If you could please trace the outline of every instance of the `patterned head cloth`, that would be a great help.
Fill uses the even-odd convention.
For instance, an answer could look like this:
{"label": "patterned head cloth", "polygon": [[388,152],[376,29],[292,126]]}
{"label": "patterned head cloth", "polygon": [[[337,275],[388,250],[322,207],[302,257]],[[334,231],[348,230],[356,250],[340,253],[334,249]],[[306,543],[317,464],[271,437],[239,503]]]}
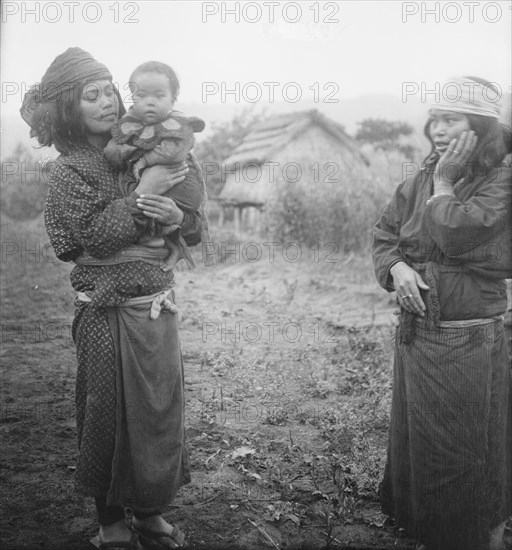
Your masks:
{"label": "patterned head cloth", "polygon": [[22,117],[31,128],[30,137],[37,136],[41,139],[48,130],[48,123],[55,119],[57,100],[67,94],[71,94],[74,89],[90,81],[107,79],[111,80],[112,76],[106,66],[97,61],[87,52],[77,47],[70,47],[63,53],[56,57],[42,78],[40,83],[33,86],[25,95],[20,112]]}
{"label": "patterned head cloth", "polygon": [[453,77],[443,85],[440,101],[431,105],[431,109],[457,112],[467,114],[474,114],[498,119],[500,116],[500,94],[495,91],[492,87],[478,82],[469,77]]}
{"label": "patterned head cloth", "polygon": [[501,124],[508,127],[509,129],[512,128],[512,94],[507,93],[503,95],[501,113],[499,120]]}

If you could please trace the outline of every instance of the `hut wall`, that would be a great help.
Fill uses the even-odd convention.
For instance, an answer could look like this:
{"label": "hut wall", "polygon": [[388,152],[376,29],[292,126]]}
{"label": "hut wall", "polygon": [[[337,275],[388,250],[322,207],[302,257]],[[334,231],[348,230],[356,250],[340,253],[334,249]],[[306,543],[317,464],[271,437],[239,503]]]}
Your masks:
{"label": "hut wall", "polygon": [[307,129],[292,140],[279,152],[279,156],[287,158],[299,158],[308,157],[306,158],[325,162],[332,161],[336,161],[340,156],[345,157],[348,161],[353,155],[347,148],[323,128],[318,125],[310,125]]}
{"label": "hut wall", "polygon": [[[345,145],[321,127],[317,125],[311,125],[274,155],[271,162],[261,165],[250,163],[239,166],[237,170],[228,171],[225,185],[221,194],[221,198],[235,201],[239,204],[255,202],[268,203],[274,199],[276,191],[282,184],[304,185],[311,192],[321,192],[322,184],[343,185],[349,182],[353,185],[364,174],[370,174],[367,166]],[[252,206],[245,206],[240,214],[240,225],[246,229],[263,229],[267,222],[259,209]]]}
{"label": "hut wall", "polygon": [[273,179],[274,179],[272,167],[266,164],[260,165],[254,162],[234,167],[227,172],[225,184],[220,197],[225,200],[232,200],[239,203],[263,203],[267,200]]}
{"label": "hut wall", "polygon": [[[283,149],[278,152],[275,159],[281,165],[281,182],[285,182],[304,184],[308,186],[312,184],[333,183],[346,184],[348,179],[353,179],[355,174],[361,175],[369,173],[367,166],[347,147],[320,126],[313,125],[286,145]],[[300,164],[300,178],[296,181],[298,170],[292,166],[291,161]]]}

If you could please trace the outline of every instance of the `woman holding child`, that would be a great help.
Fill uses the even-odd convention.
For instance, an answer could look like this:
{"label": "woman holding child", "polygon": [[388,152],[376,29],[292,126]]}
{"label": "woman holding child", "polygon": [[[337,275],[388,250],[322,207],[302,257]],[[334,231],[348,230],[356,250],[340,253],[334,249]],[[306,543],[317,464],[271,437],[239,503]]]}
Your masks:
{"label": "woman holding child", "polygon": [[425,550],[498,550],[503,548],[505,522],[512,514],[512,403],[511,376],[502,319],[507,307],[506,278],[512,275],[511,242],[511,169],[501,163],[510,150],[510,129],[499,124],[498,90],[489,82],[472,76],[452,80],[443,90],[457,90],[457,94],[432,105],[424,131],[433,148],[420,171],[399,185],[379,222],[375,226],[373,256],[377,279],[387,291],[396,291],[401,313],[396,335],[392,406],[386,467],[381,489],[382,509]]}
{"label": "woman holding child", "polygon": [[[58,259],[76,264],[71,273],[71,284],[78,293],[73,331],[77,352],[76,406],[79,453],[76,474],[77,489],[83,494],[95,498],[100,526],[99,537],[101,548],[146,548],[174,548],[184,545],[184,534],[162,518],[162,512],[175,496],[179,487],[190,480],[184,433],[183,369],[172,290],[174,273],[161,265],[170,252],[162,236],[176,230],[188,245],[198,244],[201,230],[201,214],[196,211],[182,211],[170,196],[162,196],[197,169],[194,163],[146,168],[137,183],[127,190],[120,169],[109,163],[103,154],[117,120],[125,111],[108,69],[80,48],[70,48],[55,59],[44,75],[39,86],[26,94],[21,113],[42,145],[54,145],[60,153],[52,173],[45,215],[46,227]],[[125,521],[125,507],[134,511],[131,527]],[[147,244],[144,239],[155,226],[162,228]],[[169,81],[168,96],[174,93]]]}

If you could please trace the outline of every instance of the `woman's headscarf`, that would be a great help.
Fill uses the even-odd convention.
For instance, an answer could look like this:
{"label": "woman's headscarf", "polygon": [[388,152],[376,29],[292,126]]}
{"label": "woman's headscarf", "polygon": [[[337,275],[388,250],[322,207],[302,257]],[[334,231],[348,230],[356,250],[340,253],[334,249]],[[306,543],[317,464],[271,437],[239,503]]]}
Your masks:
{"label": "woman's headscarf", "polygon": [[34,85],[25,95],[20,112],[22,117],[31,128],[30,136],[39,138],[40,143],[46,142],[52,138],[48,134],[51,123],[57,120],[57,101],[67,94],[71,97],[77,87],[83,86],[86,82],[105,79],[112,80],[112,75],[106,66],[96,60],[87,52],[77,47],[70,47],[63,53],[56,57],[42,78],[40,83]]}
{"label": "woman's headscarf", "polygon": [[469,77],[455,77],[444,83],[442,88],[439,101],[431,105],[431,109],[457,112],[465,114],[472,114],[500,119],[500,102],[501,94],[489,83],[486,85]]}

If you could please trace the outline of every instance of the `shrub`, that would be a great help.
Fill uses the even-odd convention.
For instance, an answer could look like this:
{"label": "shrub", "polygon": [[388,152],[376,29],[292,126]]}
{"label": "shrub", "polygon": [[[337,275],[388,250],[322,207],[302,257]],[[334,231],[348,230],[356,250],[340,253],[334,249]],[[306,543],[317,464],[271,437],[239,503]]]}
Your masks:
{"label": "shrub", "polygon": [[267,224],[274,238],[284,241],[297,241],[310,245],[321,242],[335,242],[343,252],[366,250],[371,241],[373,226],[379,217],[390,197],[391,193],[388,182],[373,176],[368,172],[362,174],[357,172],[357,168],[345,168],[342,181],[323,182],[319,185],[309,181],[299,184],[280,182],[275,187],[275,195],[267,210]]}
{"label": "shrub", "polygon": [[12,154],[2,162],[2,174],[0,200],[0,211],[12,219],[22,221],[36,218],[43,211],[48,188],[48,176],[51,166],[49,154],[39,152],[34,152],[28,147],[20,143]]}

